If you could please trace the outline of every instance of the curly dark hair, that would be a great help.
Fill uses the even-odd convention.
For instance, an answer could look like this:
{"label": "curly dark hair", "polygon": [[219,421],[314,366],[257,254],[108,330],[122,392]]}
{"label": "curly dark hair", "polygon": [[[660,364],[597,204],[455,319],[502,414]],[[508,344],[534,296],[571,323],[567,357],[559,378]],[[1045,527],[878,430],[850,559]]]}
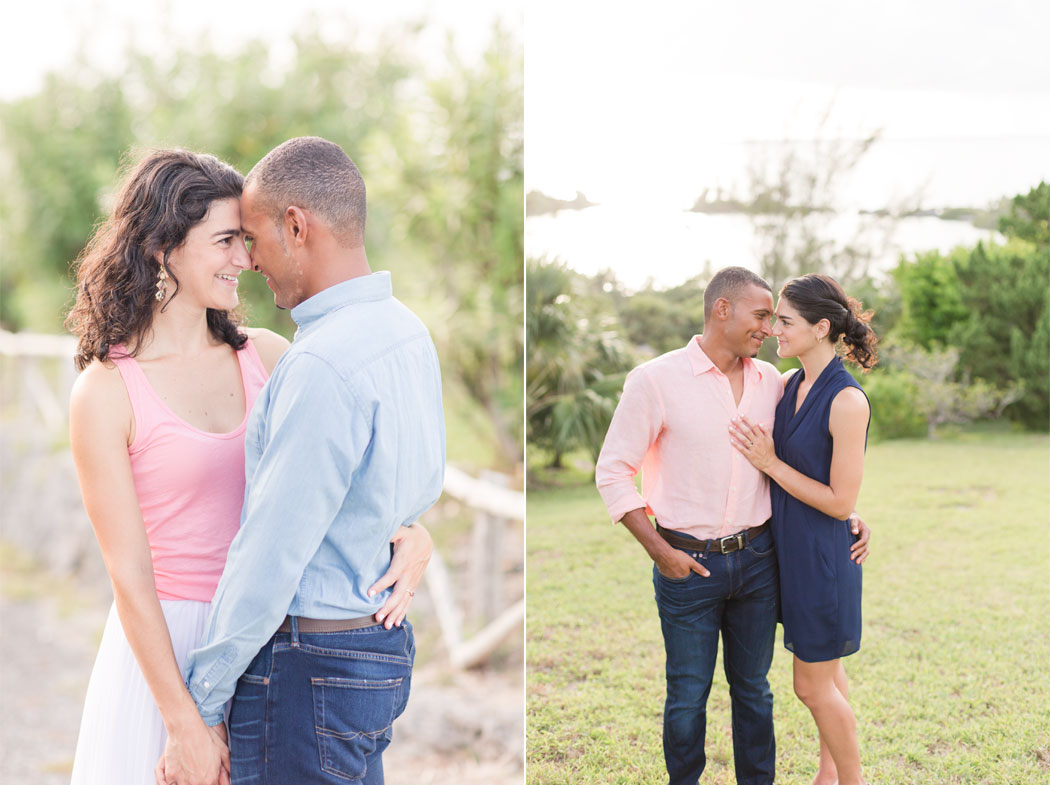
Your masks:
{"label": "curly dark hair", "polygon": [[[210,155],[180,150],[153,150],[126,171],[111,215],[101,223],[76,261],[77,277],[76,300],[65,321],[67,329],[80,339],[74,361],[81,371],[95,359],[107,360],[113,347],[127,342],[130,355],[136,354],[153,322],[157,281],[161,267],[156,257],[160,253],[165,271],[175,286],[172,298],[179,293],[179,283],[168,264],[171,253],[184,242],[191,228],[205,219],[213,201],[240,198],[244,177],[227,164]],[[207,325],[212,335],[239,351],[248,339],[238,330],[239,314],[208,308]]]}
{"label": "curly dark hair", "polygon": [[878,363],[876,348],[878,339],[870,325],[873,311],[863,311],[863,305],[854,298],[847,296],[840,285],[832,277],[822,274],[812,273],[789,281],[781,289],[780,296],[786,298],[805,320],[812,325],[826,318],[830,326],[828,339],[833,346],[841,338],[847,347],[846,358],[859,366],[866,372]]}

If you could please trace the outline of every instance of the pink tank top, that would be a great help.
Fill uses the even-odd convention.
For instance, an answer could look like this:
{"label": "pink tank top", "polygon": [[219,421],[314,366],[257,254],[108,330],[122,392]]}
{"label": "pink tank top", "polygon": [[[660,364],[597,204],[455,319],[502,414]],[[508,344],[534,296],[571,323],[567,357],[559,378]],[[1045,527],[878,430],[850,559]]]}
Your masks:
{"label": "pink tank top", "polygon": [[150,384],[138,363],[116,346],[111,356],[127,388],[135,420],[135,438],[128,450],[137,495],[151,550],[157,592],[159,599],[211,601],[224,567],[230,543],[238,531],[245,486],[244,440],[248,414],[268,375],[250,339],[237,354],[246,402],[245,420],[230,433],[210,433],[196,428],[176,416]]}

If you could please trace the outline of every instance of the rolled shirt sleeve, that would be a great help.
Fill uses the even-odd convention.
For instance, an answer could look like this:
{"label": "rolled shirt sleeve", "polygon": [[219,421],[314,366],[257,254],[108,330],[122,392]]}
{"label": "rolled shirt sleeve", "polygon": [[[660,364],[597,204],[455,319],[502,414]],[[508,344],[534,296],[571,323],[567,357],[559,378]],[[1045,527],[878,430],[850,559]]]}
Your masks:
{"label": "rolled shirt sleeve", "polygon": [[644,366],[631,371],[626,378],[623,392],[606,435],[596,466],[596,485],[613,522],[618,522],[631,510],[647,507],[646,501],[636,490],[634,478],[640,470],[647,453],[659,436],[663,426],[664,414],[659,395]]}
{"label": "rolled shirt sleeve", "polygon": [[307,567],[346,500],[354,473],[369,445],[373,414],[361,408],[343,379],[324,360],[309,354],[300,354],[280,365],[280,379],[270,394],[256,464],[250,469],[240,529],[230,547],[227,562],[215,595],[204,640],[207,644],[189,654],[186,684],[208,726],[222,722],[225,703],[233,696],[238,678],[284,620]]}

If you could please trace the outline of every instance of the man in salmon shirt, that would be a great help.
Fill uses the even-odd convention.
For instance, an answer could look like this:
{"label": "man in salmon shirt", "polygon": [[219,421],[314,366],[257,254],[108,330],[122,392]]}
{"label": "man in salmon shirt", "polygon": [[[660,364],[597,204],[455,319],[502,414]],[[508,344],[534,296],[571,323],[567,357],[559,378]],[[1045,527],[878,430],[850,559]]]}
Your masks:
{"label": "man in salmon shirt", "polygon": [[[770,286],[759,275],[738,266],[718,270],[704,292],[705,330],[682,348],[648,361],[629,373],[596,466],[596,484],[613,521],[622,522],[652,558],[655,595],[665,644],[667,689],[663,727],[663,747],[670,785],[696,785],[705,767],[706,710],[721,632],[726,675],[730,686],[735,767],[738,785],[771,785],[776,777],[772,694],[766,677],[772,660],[779,601],[779,575],[769,522],[771,512],[768,479],[729,444],[730,421],[739,414],[772,430],[775,409],[784,388],[777,368],[756,358],[763,341],[772,334],[773,298]],[[866,558],[869,529],[854,515],[854,561]],[[635,488],[634,476],[643,472],[641,496]]]}

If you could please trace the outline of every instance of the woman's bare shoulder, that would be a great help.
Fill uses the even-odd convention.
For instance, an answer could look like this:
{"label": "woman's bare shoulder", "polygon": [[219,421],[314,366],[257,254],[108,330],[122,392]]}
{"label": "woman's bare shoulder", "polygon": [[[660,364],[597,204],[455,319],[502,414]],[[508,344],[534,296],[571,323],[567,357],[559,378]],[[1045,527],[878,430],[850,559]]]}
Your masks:
{"label": "woman's bare shoulder", "polygon": [[289,341],[282,336],[270,330],[262,328],[241,327],[242,330],[252,342],[267,372],[271,373],[280,358],[290,345]]}
{"label": "woman's bare shoulder", "polygon": [[70,416],[74,419],[95,421],[102,425],[110,424],[124,427],[130,422],[131,410],[131,402],[121,374],[114,363],[95,359],[78,376],[72,388],[70,399]]}
{"label": "woman's bare shoulder", "polygon": [[856,420],[866,422],[870,414],[870,405],[864,392],[859,388],[852,386],[848,386],[836,393],[831,405],[830,417],[833,425],[838,421],[849,421]]}

